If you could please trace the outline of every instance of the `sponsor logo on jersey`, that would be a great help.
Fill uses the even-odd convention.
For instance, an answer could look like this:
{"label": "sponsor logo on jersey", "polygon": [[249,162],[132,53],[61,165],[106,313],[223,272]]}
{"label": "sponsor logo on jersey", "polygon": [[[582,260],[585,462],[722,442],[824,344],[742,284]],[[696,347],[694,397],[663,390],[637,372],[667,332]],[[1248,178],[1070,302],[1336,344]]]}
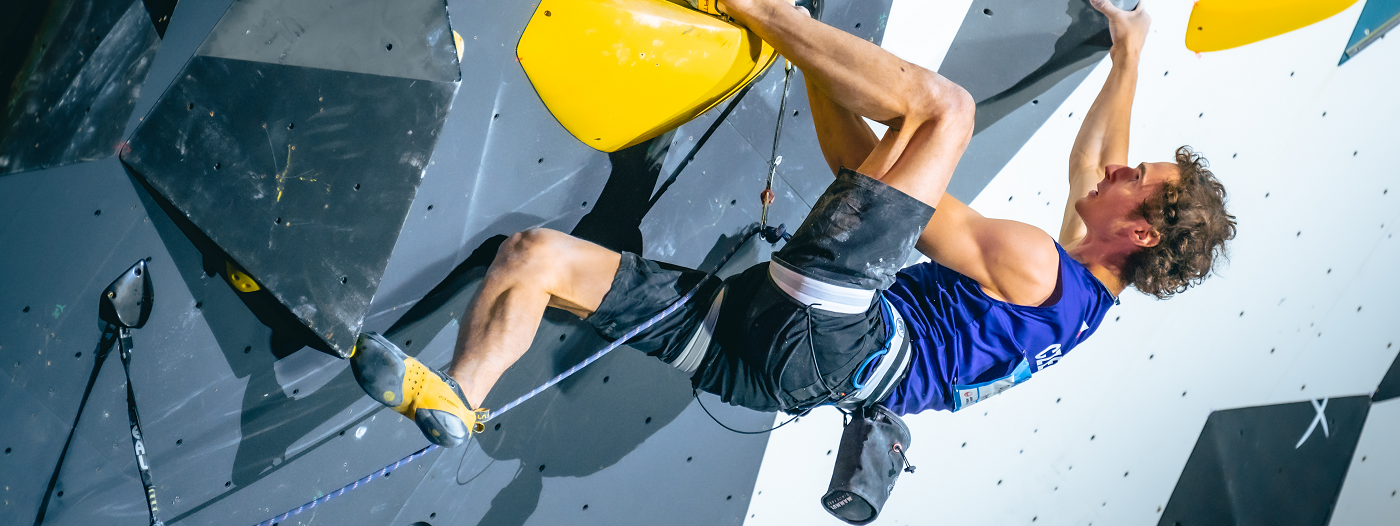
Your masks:
{"label": "sponsor logo on jersey", "polygon": [[1036,371],[1042,370],[1058,362],[1061,358],[1063,354],[1062,346],[1057,343],[1049,346],[1039,353],[1035,355]]}

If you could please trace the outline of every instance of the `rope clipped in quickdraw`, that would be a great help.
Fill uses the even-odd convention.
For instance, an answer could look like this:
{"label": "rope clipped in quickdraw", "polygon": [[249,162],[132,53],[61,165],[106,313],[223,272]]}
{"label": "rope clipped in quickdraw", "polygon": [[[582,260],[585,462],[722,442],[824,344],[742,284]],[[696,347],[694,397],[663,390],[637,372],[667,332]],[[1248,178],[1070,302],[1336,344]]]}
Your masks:
{"label": "rope clipped in quickdraw", "polygon": [[101,367],[113,345],[117,347],[126,378],[129,428],[141,481],[144,487],[151,526],[162,526],[153,482],[148,461],[130,374],[130,365],[133,349],[131,329],[143,327],[149,318],[153,301],[153,291],[145,260],[141,259],[102,291],[99,302],[99,318],[104,323],[103,336],[96,354],[93,372],[83,395],[68,438],[60,455],[35,519],[35,526],[42,524],[73,436]]}
{"label": "rope clipped in quickdraw", "polygon": [[768,216],[769,208],[775,199],[773,185],[778,166],[782,161],[782,157],[777,154],[786,110],[786,104],[789,96],[793,65],[791,61],[785,59],[785,70],[784,85],[777,118],[765,188],[760,195],[762,206],[760,221],[760,232],[763,239],[771,244],[775,244],[780,240],[786,240],[790,238],[790,234],[786,232],[785,225],[781,224],[775,227],[768,225]]}

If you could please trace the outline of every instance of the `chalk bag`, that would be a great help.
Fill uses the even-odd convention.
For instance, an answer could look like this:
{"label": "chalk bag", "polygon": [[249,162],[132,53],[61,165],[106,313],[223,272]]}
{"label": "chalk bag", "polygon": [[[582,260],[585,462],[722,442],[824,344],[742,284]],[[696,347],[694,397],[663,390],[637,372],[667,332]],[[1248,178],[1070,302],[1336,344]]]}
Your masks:
{"label": "chalk bag", "polygon": [[851,420],[844,428],[834,470],[828,490],[821,500],[823,507],[836,517],[850,524],[861,525],[875,521],[902,471],[913,472],[915,468],[908,463],[905,453],[911,440],[909,429],[899,417],[880,405],[872,405],[853,411]]}

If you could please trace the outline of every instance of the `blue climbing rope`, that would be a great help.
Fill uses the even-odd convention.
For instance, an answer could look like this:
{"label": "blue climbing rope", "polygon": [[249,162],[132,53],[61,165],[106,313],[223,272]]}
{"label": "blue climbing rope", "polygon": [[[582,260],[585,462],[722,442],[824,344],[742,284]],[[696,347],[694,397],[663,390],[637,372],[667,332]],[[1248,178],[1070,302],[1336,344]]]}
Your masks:
{"label": "blue climbing rope", "polygon": [[377,477],[385,476],[390,472],[438,448],[436,444],[429,445],[385,467],[324,496],[320,497],[277,516],[257,524],[257,526],[270,526],[306,511],[370,482]]}

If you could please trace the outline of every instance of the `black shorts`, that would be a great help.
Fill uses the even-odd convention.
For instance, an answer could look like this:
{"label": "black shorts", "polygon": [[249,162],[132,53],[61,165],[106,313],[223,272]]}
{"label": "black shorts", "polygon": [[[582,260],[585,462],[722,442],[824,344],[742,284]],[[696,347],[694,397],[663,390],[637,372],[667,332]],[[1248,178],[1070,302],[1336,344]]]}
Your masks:
{"label": "black shorts", "polygon": [[[863,307],[841,312],[827,310],[821,302],[805,304],[773,280],[771,265],[781,265],[784,276],[800,275],[806,279],[868,295],[888,287],[913,250],[914,243],[932,215],[933,208],[874,179],[844,168],[802,224],[771,262],[759,264],[725,280],[720,311],[714,319],[713,336],[691,381],[696,388],[719,395],[725,402],[758,410],[800,412],[851,392],[853,375],[869,354],[885,346],[886,332],[879,302],[872,299]],[[669,363],[675,362],[706,318],[722,283],[702,272],[644,259],[626,252],[612,286],[595,313],[586,320],[604,337],[612,341],[671,305],[697,285],[702,287],[682,308],[628,341],[630,346]]]}

